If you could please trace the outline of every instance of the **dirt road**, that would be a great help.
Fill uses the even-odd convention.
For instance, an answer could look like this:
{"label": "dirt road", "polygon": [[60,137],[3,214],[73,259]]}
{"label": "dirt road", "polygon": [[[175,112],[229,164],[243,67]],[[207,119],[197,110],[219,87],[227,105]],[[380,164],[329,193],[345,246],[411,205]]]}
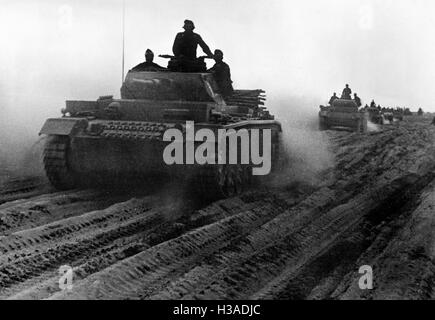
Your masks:
{"label": "dirt road", "polygon": [[[435,128],[426,121],[408,120],[364,135],[339,131],[327,131],[335,158],[333,167],[322,172],[316,185],[294,180],[281,187],[266,186],[234,198],[206,204],[196,203],[177,186],[161,187],[160,191],[146,190],[119,193],[100,190],[75,190],[57,193],[39,179],[8,181],[0,190],[0,298],[7,299],[302,299],[332,299],[432,298],[435,271],[434,260],[435,150]],[[358,286],[358,268],[363,265],[373,266],[374,290],[361,290]],[[73,267],[73,289],[64,291],[59,288],[59,268],[64,265]]]}

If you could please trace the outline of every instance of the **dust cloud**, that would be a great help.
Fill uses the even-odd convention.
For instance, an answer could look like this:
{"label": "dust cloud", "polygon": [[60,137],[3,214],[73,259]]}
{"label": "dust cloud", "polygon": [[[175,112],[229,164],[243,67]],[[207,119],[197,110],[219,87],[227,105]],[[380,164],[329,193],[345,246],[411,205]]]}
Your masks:
{"label": "dust cloud", "polygon": [[43,120],[37,121],[33,118],[29,117],[29,113],[23,112],[19,112],[17,107],[16,114],[11,114],[4,110],[0,111],[0,178],[10,176],[14,177],[35,176],[43,176],[42,155],[44,142],[44,138],[38,136],[38,132],[42,125]]}
{"label": "dust cloud", "polygon": [[42,161],[44,138],[39,138],[29,137],[25,139],[21,136],[16,137],[9,135],[9,139],[4,137],[7,135],[3,135],[3,130],[0,130],[1,139],[0,140],[0,178],[9,176],[17,178],[17,177],[34,176],[44,176]]}
{"label": "dust cloud", "polygon": [[278,99],[269,99],[267,104],[277,120],[281,121],[283,132],[283,140],[286,153],[288,159],[286,167],[280,178],[275,181],[277,183],[284,183],[301,182],[312,185],[322,182],[321,175],[326,169],[333,167],[334,157],[330,149],[330,143],[329,138],[325,133],[318,130],[318,114],[319,106],[323,101],[319,99],[312,98],[291,96],[285,97],[281,95]]}
{"label": "dust cloud", "polygon": [[369,120],[367,123],[367,128],[369,132],[376,132],[380,130],[380,129],[379,125],[376,124]]}

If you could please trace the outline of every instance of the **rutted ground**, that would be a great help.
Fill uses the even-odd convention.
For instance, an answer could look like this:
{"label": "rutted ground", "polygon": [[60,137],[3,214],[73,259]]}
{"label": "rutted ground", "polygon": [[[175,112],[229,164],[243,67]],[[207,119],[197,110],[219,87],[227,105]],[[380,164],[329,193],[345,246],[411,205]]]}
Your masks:
{"label": "rutted ground", "polygon": [[[252,190],[241,196],[208,204],[197,203],[175,187],[158,191],[149,190],[134,195],[92,190],[78,190],[31,195],[19,200],[20,190],[8,192],[16,201],[5,200],[0,209],[0,298],[29,299],[211,299],[264,299],[431,298],[435,276],[433,235],[435,195],[435,128],[424,121],[406,121],[397,125],[385,126],[383,130],[362,135],[337,131],[328,131],[335,159],[335,166],[322,173],[321,183],[311,186],[298,181],[281,187]],[[375,284],[374,290],[363,291],[358,288],[358,268],[362,265],[373,265]],[[60,291],[58,270],[61,265],[74,267],[73,290]]]}

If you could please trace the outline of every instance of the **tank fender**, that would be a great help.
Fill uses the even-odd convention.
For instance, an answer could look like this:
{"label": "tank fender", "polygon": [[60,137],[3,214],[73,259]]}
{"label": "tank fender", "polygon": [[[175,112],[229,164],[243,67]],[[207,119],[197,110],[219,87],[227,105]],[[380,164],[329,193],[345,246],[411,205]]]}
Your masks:
{"label": "tank fender", "polygon": [[51,135],[70,136],[74,135],[79,131],[86,128],[88,123],[87,119],[79,118],[50,118],[52,119],[47,119],[39,133],[39,135],[44,134]]}

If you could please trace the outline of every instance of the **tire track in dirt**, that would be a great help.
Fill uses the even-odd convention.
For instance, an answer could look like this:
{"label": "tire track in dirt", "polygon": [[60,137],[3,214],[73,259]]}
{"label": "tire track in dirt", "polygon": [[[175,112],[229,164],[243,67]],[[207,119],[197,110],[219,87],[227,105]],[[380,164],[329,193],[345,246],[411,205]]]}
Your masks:
{"label": "tire track in dirt", "polygon": [[235,214],[187,233],[179,237],[152,247],[130,258],[120,262],[98,273],[91,276],[75,286],[71,292],[62,292],[52,297],[55,298],[65,297],[70,298],[82,297],[91,298],[95,296],[106,299],[123,298],[136,298],[153,287],[159,287],[161,282],[166,283],[174,270],[177,278],[179,271],[196,263],[209,254],[218,250],[235,239],[244,235],[257,228],[277,215],[283,210],[267,202],[248,211]]}
{"label": "tire track in dirt", "polygon": [[[364,222],[371,213],[378,210],[391,202],[407,190],[412,188],[421,180],[421,176],[411,175],[404,179],[400,177],[399,181],[395,181],[389,185],[380,187],[375,193],[383,192],[380,200],[378,195],[357,199],[345,205],[346,207],[343,219],[349,222],[341,222],[337,225],[331,225],[335,230],[331,233],[333,237],[320,237],[318,243],[313,243],[311,247],[317,248],[318,252],[311,257],[307,257],[304,261],[295,264],[290,264],[272,281],[253,296],[252,298],[269,299],[276,299],[288,295],[292,281],[297,278],[305,278],[301,271],[301,267],[306,266],[313,262],[313,260],[331,249],[333,245],[339,245],[339,238],[347,234],[351,236],[350,230],[360,223]],[[434,175],[429,175],[419,188],[424,187],[429,181],[434,179]],[[322,230],[321,235],[328,234],[327,230]]]}
{"label": "tire track in dirt", "polygon": [[98,190],[77,190],[75,191],[59,192],[37,196],[27,199],[23,199],[5,203],[0,206],[0,235],[7,235],[17,231],[32,228],[65,218],[89,211],[105,208],[114,203],[122,201],[131,198],[131,196]]}
{"label": "tire track in dirt", "polygon": [[0,185],[0,204],[20,199],[28,198],[49,192],[53,191],[44,178],[40,177],[25,177],[23,178],[19,178],[5,179]]}
{"label": "tire track in dirt", "polygon": [[0,270],[0,282],[2,290],[14,284],[36,276],[47,270],[58,268],[61,264],[67,264],[86,256],[100,247],[108,244],[119,237],[130,235],[138,232],[146,227],[150,228],[157,224],[162,222],[162,218],[157,216],[155,212],[150,212],[149,202],[139,203],[136,199],[125,203],[118,204],[105,210],[92,212],[66,219],[36,228],[18,232],[1,240],[0,246],[3,253],[0,258],[1,263]]}
{"label": "tire track in dirt", "polygon": [[[185,205],[176,200],[171,204],[164,201],[169,199],[167,195],[156,194],[116,204],[106,209],[88,212],[86,210],[102,207],[126,197],[131,198],[131,193],[121,194],[95,190],[61,192],[40,196],[35,198],[6,203],[0,206],[4,216],[17,212],[26,212],[26,210],[33,210],[35,206],[49,208],[46,213],[55,221],[44,225],[47,217],[35,215],[37,227],[18,231],[0,238],[0,268],[1,296],[6,297],[18,291],[13,288],[25,288],[29,285],[21,285],[29,279],[30,283],[37,281],[39,276],[48,273],[61,265],[62,259],[72,264],[81,258],[86,260],[93,256],[90,254],[101,249],[104,254],[104,247],[110,247],[113,241],[133,235],[137,237],[145,230],[151,232],[151,242],[160,237],[152,233],[157,226],[165,223],[168,218],[168,214],[178,217],[173,211],[182,210]],[[160,207],[160,216],[155,207],[152,213],[151,206]],[[158,232],[162,234],[171,229],[169,227]],[[145,193],[143,188],[138,194]],[[130,242],[125,245],[130,247]],[[160,205],[165,202],[165,206]]]}
{"label": "tire track in dirt", "polygon": [[[126,211],[127,204],[134,210],[138,212],[140,200],[134,200],[121,204],[117,204],[105,210],[93,212],[61,221],[63,228],[55,227],[56,232],[52,233],[46,226],[28,232],[35,238],[44,238],[46,242],[42,243],[42,248],[49,248],[39,253],[18,261],[14,261],[6,269],[10,270],[24,261],[24,266],[29,269],[29,265],[36,269],[40,274],[46,272],[45,279],[38,279],[36,274],[28,271],[30,281],[24,285],[18,285],[11,289],[3,291],[2,297],[23,298],[44,298],[59,290],[58,283],[59,276],[55,272],[65,259],[69,258],[69,264],[74,266],[76,280],[78,281],[100,270],[160,243],[180,235],[193,228],[229,217],[239,211],[241,207],[252,208],[256,207],[258,203],[252,202],[246,203],[239,198],[235,198],[215,203],[203,210],[199,210],[190,215],[177,219],[178,215],[170,210],[177,211],[180,207],[170,208],[166,207],[150,208],[143,213],[135,216],[127,216]],[[112,216],[117,207],[125,222],[117,222]],[[76,230],[70,234],[71,226],[84,226],[82,230]],[[111,221],[100,222],[101,217],[110,217]],[[51,237],[55,237],[56,246],[48,242]],[[161,203],[159,199],[153,199],[152,204]],[[127,224],[128,230],[122,230],[123,224]],[[100,252],[98,257],[88,258],[96,253]],[[46,261],[42,265],[37,261]],[[20,278],[18,284],[25,279]],[[11,251],[14,256],[16,251]],[[173,216],[169,220],[167,216]],[[88,221],[92,221],[90,227]],[[35,250],[34,246],[31,251]]]}
{"label": "tire track in dirt", "polygon": [[418,194],[414,206],[407,208],[406,215],[399,221],[391,221],[375,239],[370,246],[358,259],[357,264],[366,264],[372,266],[374,274],[374,290],[361,291],[352,280],[358,277],[354,269],[349,271],[340,280],[331,296],[336,299],[434,299],[434,293],[433,289],[435,282],[435,266],[433,262],[432,251],[434,241],[433,232],[434,221],[433,214],[433,208],[435,204],[435,180],[422,192]]}

